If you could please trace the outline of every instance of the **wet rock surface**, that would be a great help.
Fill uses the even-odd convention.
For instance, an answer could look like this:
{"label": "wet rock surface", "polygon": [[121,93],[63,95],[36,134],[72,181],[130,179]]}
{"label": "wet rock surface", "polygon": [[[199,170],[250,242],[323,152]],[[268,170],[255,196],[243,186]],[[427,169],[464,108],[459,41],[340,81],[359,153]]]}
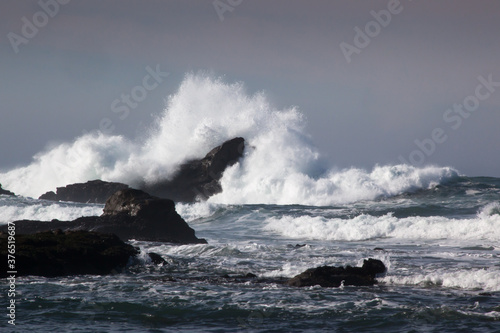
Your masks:
{"label": "wet rock surface", "polygon": [[[123,242],[116,235],[82,231],[69,231],[55,230],[28,235],[16,234],[15,239],[15,266],[17,276],[34,275],[49,277],[87,274],[102,275],[116,272],[126,266],[129,258],[138,254],[138,250],[132,246]],[[0,233],[0,252],[3,258],[7,258],[8,233]],[[6,277],[8,271],[7,260],[3,260],[0,265],[1,269],[0,277]]]}
{"label": "wet rock surface", "polygon": [[370,258],[364,261],[363,267],[350,267],[352,266],[341,267],[323,266],[309,269],[302,273],[287,281],[285,284],[291,286],[302,287],[319,285],[323,287],[340,287],[341,285],[348,286],[370,286],[376,283],[375,275],[384,273],[386,268],[382,261]]}
{"label": "wet rock surface", "polygon": [[205,200],[209,197],[222,191],[220,180],[224,171],[227,167],[235,164],[243,155],[245,141],[242,137],[238,137],[225,142],[221,145],[211,150],[203,159],[190,161],[181,165],[179,171],[175,174],[171,180],[159,182],[158,183],[146,186],[143,189],[148,192],[163,198],[169,198],[177,202],[192,202],[198,199]]}
{"label": "wet rock surface", "polygon": [[[200,239],[195,236],[195,232],[180,216],[176,211],[174,201],[167,199],[163,199],[152,196],[145,192],[133,189],[126,189],[117,192],[108,199],[105,206],[103,215],[99,216],[82,217],[72,221],[65,221],[53,220],[49,223],[41,221],[35,221],[23,220],[15,222],[16,232],[20,234],[32,234],[38,232],[60,229],[64,231],[75,230],[83,230],[104,233],[116,234],[121,240],[126,241],[132,239],[144,241],[155,241],[182,244],[189,244],[206,243],[205,239]],[[0,226],[0,231],[7,231],[7,225]]]}
{"label": "wet rock surface", "polygon": [[81,183],[71,184],[64,187],[57,187],[56,192],[50,191],[40,196],[39,199],[57,201],[66,201],[84,203],[105,203],[106,201],[111,195],[120,190],[129,188],[127,184],[112,182],[107,182],[100,180],[93,180],[85,183]]}

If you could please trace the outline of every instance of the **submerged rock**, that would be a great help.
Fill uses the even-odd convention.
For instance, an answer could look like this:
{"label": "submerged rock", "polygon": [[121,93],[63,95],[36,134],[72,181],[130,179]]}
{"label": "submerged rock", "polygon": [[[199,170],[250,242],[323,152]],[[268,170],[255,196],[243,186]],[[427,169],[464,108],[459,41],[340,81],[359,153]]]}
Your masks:
{"label": "submerged rock", "polygon": [[156,253],[152,252],[148,253],[149,258],[150,258],[152,263],[156,265],[166,265],[168,264],[164,258],[160,255]]}
{"label": "submerged rock", "polygon": [[15,194],[14,193],[7,190],[3,189],[1,183],[0,186],[0,195],[4,195],[15,196]]}
{"label": "submerged rock", "polygon": [[[136,256],[139,252],[136,248],[120,240],[117,236],[110,234],[103,234],[85,231],[65,231],[57,230],[26,235],[17,233],[15,237],[15,264],[16,276],[35,275],[48,277],[89,274],[100,275],[109,274],[126,266],[130,257]],[[0,233],[0,252],[3,258],[7,258],[8,233]],[[8,271],[13,270],[7,267],[7,260],[2,260],[1,264],[0,277],[6,277]]]}
{"label": "submerged rock", "polygon": [[245,141],[242,137],[238,137],[225,142],[221,145],[211,150],[203,159],[190,161],[181,165],[179,171],[175,174],[171,180],[163,181],[150,185],[145,186],[143,190],[158,196],[171,199],[177,202],[192,202],[198,199],[206,200],[209,197],[222,191],[220,180],[224,171],[227,167],[235,164],[243,155]]}
{"label": "submerged rock", "polygon": [[[111,233],[116,235],[121,239],[125,241],[132,239],[144,241],[155,241],[182,244],[188,244],[207,243],[204,239],[197,238],[194,231],[178,214],[175,209],[175,205],[172,200],[158,198],[140,190],[126,189],[114,193],[106,202],[104,213],[100,216],[82,217],[72,221],[62,221],[54,220],[50,223],[39,221],[32,221],[24,220],[15,222],[16,232],[20,234],[31,234],[36,232],[60,229],[65,231],[72,230],[84,230],[105,233]],[[7,225],[0,226],[0,231],[7,231]]]}
{"label": "submerged rock", "polygon": [[375,278],[377,274],[381,274],[386,272],[386,268],[382,261],[370,258],[371,259],[365,260],[362,267],[353,267],[349,266],[343,267],[339,267],[325,266],[309,269],[284,283],[290,286],[294,286],[301,287],[319,285],[323,287],[338,287],[342,285],[349,286],[367,286],[374,285],[376,282]]}
{"label": "submerged rock", "polygon": [[126,184],[113,182],[107,182],[100,180],[94,180],[82,183],[71,184],[64,187],[58,187],[55,194],[52,190],[40,196],[39,199],[58,201],[67,201],[85,203],[105,203],[108,198],[117,191],[128,188],[130,187]]}

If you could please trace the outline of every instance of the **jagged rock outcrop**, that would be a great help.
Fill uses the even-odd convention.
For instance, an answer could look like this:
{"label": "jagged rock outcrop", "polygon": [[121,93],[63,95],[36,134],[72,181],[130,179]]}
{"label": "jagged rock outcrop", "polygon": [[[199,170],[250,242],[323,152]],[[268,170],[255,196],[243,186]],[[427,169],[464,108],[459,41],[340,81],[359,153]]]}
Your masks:
{"label": "jagged rock outcrop", "polygon": [[[175,210],[175,204],[172,200],[155,197],[150,195],[144,191],[132,189],[126,189],[115,193],[107,200],[103,213],[100,219],[105,221],[108,226],[97,229],[103,232],[112,232],[114,226],[118,227],[119,231],[115,233],[122,238],[141,240],[157,241],[188,244],[193,243],[206,243],[205,239],[199,239],[195,236],[195,232],[182,218]],[[129,224],[126,229],[123,224],[125,221]]]}
{"label": "jagged rock outcrop", "polygon": [[1,183],[0,186],[0,195],[4,195],[15,196],[15,194],[14,193],[7,190],[3,189]]}
{"label": "jagged rock outcrop", "polygon": [[[141,189],[154,195],[164,198],[168,198],[177,202],[192,202],[198,199],[205,200],[209,197],[222,191],[220,180],[225,169],[230,166],[236,163],[243,155],[245,141],[241,136],[227,141],[211,150],[203,159],[189,161],[181,165],[171,180],[165,180],[152,184],[140,186]],[[71,184],[64,187],[58,187],[56,193],[52,191],[46,193],[39,197],[39,199],[58,201],[68,201],[86,203],[105,203],[108,197],[117,191],[130,187],[126,184],[97,180],[93,180],[85,183],[81,183]]]}
{"label": "jagged rock outcrop", "polygon": [[[15,239],[15,266],[16,276],[34,275],[50,277],[72,275],[94,274],[99,275],[109,274],[122,268],[126,265],[130,257],[136,256],[139,252],[136,248],[120,240],[117,236],[110,234],[103,234],[85,231],[65,231],[57,230],[28,235],[16,234]],[[0,251],[2,258],[7,258],[8,233],[0,233]],[[7,267],[7,260],[2,260],[0,264],[0,277],[8,277],[7,271],[13,271],[12,267]]]}
{"label": "jagged rock outcrop", "polygon": [[368,260],[364,260],[363,267],[353,267],[349,266],[343,267],[339,267],[325,266],[309,269],[284,283],[290,286],[294,286],[301,287],[319,285],[323,287],[338,287],[342,285],[349,286],[367,286],[374,285],[376,282],[375,278],[377,274],[381,274],[386,272],[386,268],[382,261],[370,258]]}
{"label": "jagged rock outcrop", "polygon": [[[49,223],[45,222],[24,220],[15,222],[16,233],[23,234],[31,234],[37,232],[60,229],[64,231],[75,230],[82,230],[114,234],[124,241],[131,239],[146,241],[155,241],[182,244],[190,244],[207,243],[204,239],[197,238],[194,231],[180,216],[175,209],[175,203],[171,200],[154,197],[140,190],[126,189],[115,193],[107,200],[102,216],[81,217],[73,221],[63,221],[53,220]],[[0,226],[0,231],[7,231],[7,225]]]}
{"label": "jagged rock outcrop", "polygon": [[165,181],[150,185],[146,185],[143,189],[148,192],[163,198],[169,198],[177,202],[192,202],[198,199],[205,200],[212,195],[222,192],[220,180],[225,169],[230,166],[236,163],[243,155],[245,141],[242,137],[238,137],[225,142],[221,145],[211,150],[203,159],[190,161],[181,165],[179,171],[175,174],[171,180]]}
{"label": "jagged rock outcrop", "polygon": [[105,203],[108,198],[117,191],[128,188],[130,187],[125,184],[113,182],[107,182],[99,180],[94,180],[84,183],[79,183],[68,185],[64,187],[58,187],[55,194],[52,190],[40,196],[39,199],[58,201],[67,201],[85,203]]}

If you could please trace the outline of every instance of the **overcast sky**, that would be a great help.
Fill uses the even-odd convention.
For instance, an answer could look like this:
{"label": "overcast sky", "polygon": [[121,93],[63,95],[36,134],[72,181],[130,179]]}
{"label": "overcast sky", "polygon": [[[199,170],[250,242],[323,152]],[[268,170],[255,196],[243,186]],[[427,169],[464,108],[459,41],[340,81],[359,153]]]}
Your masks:
{"label": "overcast sky", "polygon": [[[338,168],[354,166],[370,169],[375,165],[395,164],[404,161],[417,165],[430,164],[454,167],[468,176],[500,176],[500,1],[410,1],[292,1],[210,0],[206,1],[46,0],[35,1],[1,0],[0,5],[0,171],[30,163],[32,156],[51,144],[73,140],[84,132],[97,129],[101,120],[106,117],[113,121],[115,133],[133,137],[147,129],[155,115],[163,111],[165,98],[176,91],[186,72],[204,70],[225,78],[228,82],[243,81],[251,94],[263,90],[277,108],[295,106],[307,116],[309,132],[322,153]],[[132,111],[125,120],[120,121],[112,110],[113,101],[139,84],[148,73],[148,69],[169,73]]]}

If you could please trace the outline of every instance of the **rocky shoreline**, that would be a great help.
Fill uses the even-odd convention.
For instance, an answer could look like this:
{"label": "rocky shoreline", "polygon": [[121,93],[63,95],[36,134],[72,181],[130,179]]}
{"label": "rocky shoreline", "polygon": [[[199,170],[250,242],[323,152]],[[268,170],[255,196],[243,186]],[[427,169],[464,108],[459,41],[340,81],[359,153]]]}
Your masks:
{"label": "rocky shoreline", "polygon": [[[114,234],[124,241],[132,239],[146,241],[154,241],[178,244],[192,244],[207,243],[204,239],[197,238],[194,231],[180,216],[176,211],[174,201],[167,199],[163,199],[152,196],[145,192],[133,189],[125,189],[115,193],[107,200],[102,216],[94,216],[82,217],[72,221],[65,221],[53,220],[49,223],[42,221],[21,220],[13,222],[15,226],[17,234],[29,234],[60,229],[64,231],[73,231],[82,230],[103,233]],[[0,231],[7,232],[7,225],[0,226]]]}
{"label": "rocky shoreline", "polygon": [[[64,231],[58,229],[51,231],[38,232],[31,234],[21,234],[15,236],[16,248],[16,262],[17,276],[31,276],[58,277],[78,275],[104,275],[120,273],[131,264],[138,261],[139,249],[123,241],[113,234],[108,234],[83,230],[74,230]],[[371,286],[377,283],[376,276],[386,272],[386,266],[379,260],[370,258],[365,260],[362,267],[339,267],[323,266],[309,269],[293,278],[280,277],[276,278],[261,278],[251,273],[244,275],[227,275],[216,277],[200,277],[193,280],[201,280],[212,283],[244,283],[267,284],[273,283],[293,287],[306,287],[318,285],[322,287],[363,286]],[[8,233],[1,231],[0,236],[0,253],[3,257],[7,257],[8,251]],[[152,264],[161,266],[168,265],[167,261],[156,253],[147,253]],[[0,262],[0,278],[6,278],[8,274],[7,260]],[[179,279],[170,277],[168,281],[175,282]],[[186,282],[194,278],[185,278]]]}
{"label": "rocky shoreline", "polygon": [[[115,193],[108,198],[102,216],[82,217],[72,221],[62,221],[54,220],[50,222],[22,220],[9,223],[15,226],[16,256],[18,275],[36,275],[49,277],[73,275],[103,275],[119,272],[139,254],[139,250],[126,242],[131,239],[147,241],[154,241],[178,245],[185,244],[207,244],[206,240],[197,238],[193,229],[176,213],[174,201],[152,196],[143,191],[128,188]],[[252,273],[242,276],[226,276],[207,278],[214,283],[230,282],[237,283],[274,283],[294,287],[304,287],[318,285],[325,287],[356,286],[369,286],[377,283],[376,276],[385,273],[387,267],[379,260],[370,258],[365,260],[362,267],[336,267],[324,266],[310,269],[290,279],[284,278],[259,278]],[[8,225],[3,225],[0,229],[0,253],[6,257],[7,253]],[[149,253],[151,263],[158,265],[168,264],[159,254]],[[0,266],[4,268],[0,272],[8,272],[5,260]]]}
{"label": "rocky shoreline", "polygon": [[[69,201],[85,203],[106,203],[101,216],[80,217],[72,221],[53,220],[49,223],[42,221],[21,220],[8,223],[10,227],[15,226],[16,259],[18,275],[36,275],[49,277],[86,274],[103,275],[118,272],[127,266],[133,258],[137,258],[139,250],[126,242],[131,240],[159,242],[178,245],[187,244],[207,244],[206,240],[197,238],[194,231],[176,211],[174,201],[191,202],[198,200],[205,200],[210,196],[222,191],[220,180],[225,169],[234,164],[243,156],[245,142],[244,138],[234,138],[211,150],[203,159],[190,161],[183,164],[172,179],[157,183],[142,186],[142,190],[131,188],[125,184],[95,180],[57,188],[55,192],[46,192],[39,199],[58,201]],[[386,268],[380,260],[370,258],[365,260],[362,267],[336,267],[324,266],[310,269],[292,278],[262,279],[251,273],[244,276],[222,276],[215,280],[220,281],[267,283],[275,283],[295,287],[301,287],[319,285],[323,287],[338,287],[343,285],[368,286],[377,283],[376,276],[385,272]],[[2,225],[0,229],[0,253],[6,257],[8,240],[11,236],[8,232],[8,225]],[[151,263],[161,265],[168,264],[161,256],[150,252]],[[0,265],[2,274],[8,271],[5,259]],[[0,194],[14,195],[13,193],[2,189],[0,184]]]}

